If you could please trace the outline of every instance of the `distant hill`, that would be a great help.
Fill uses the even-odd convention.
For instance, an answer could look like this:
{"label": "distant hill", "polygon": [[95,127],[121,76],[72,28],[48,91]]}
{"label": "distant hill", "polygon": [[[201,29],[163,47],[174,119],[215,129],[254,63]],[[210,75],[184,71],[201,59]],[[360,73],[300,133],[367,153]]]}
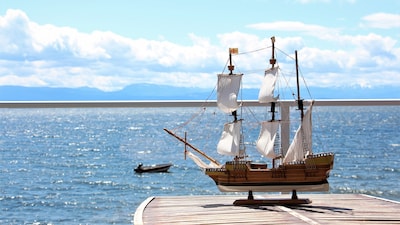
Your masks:
{"label": "distant hill", "polygon": [[[216,99],[216,94],[211,95],[212,89],[191,88],[183,87],[177,87],[165,85],[141,84],[135,84],[127,87],[122,90],[113,92],[106,92],[93,88],[59,88],[37,87],[5,86],[0,86],[0,101],[94,101],[127,100],[195,100]],[[314,99],[377,99],[381,98],[386,99],[396,99],[400,98],[399,87],[360,88],[319,88],[313,87],[309,89]],[[254,89],[245,89],[241,98],[248,100],[255,100],[258,96],[258,90]],[[284,96],[291,98],[291,93]],[[306,93],[304,90],[302,93]],[[305,94],[303,96],[309,96]]]}
{"label": "distant hill", "polygon": [[0,101],[67,101],[116,100],[203,100],[207,98],[211,91],[208,89],[176,87],[164,85],[142,84],[137,84],[128,86],[122,90],[113,92],[105,92],[98,89],[85,87],[81,88],[60,88],[38,87],[5,86],[0,86]]}

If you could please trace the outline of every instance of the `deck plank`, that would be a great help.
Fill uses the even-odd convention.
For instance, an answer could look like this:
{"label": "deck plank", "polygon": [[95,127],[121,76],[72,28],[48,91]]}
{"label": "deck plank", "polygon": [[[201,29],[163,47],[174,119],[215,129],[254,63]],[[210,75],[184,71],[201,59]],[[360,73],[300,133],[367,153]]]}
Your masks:
{"label": "deck plank", "polygon": [[[149,198],[140,205],[135,213],[134,224],[138,225],[145,224],[258,224],[356,224],[400,224],[400,203],[365,195],[355,194],[300,194],[299,198],[309,198],[312,202],[311,204],[295,206],[234,206],[233,202],[238,199],[244,199],[248,196],[227,195],[211,196],[171,196],[153,197]],[[256,199],[267,199],[290,198],[290,195],[255,195]]]}

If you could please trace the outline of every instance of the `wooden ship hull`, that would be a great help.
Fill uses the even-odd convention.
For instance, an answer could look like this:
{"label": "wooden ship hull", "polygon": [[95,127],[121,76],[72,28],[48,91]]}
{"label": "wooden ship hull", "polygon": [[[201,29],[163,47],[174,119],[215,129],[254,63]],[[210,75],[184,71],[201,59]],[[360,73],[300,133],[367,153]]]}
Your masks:
{"label": "wooden ship hull", "polygon": [[205,174],[215,181],[216,184],[220,191],[225,192],[244,192],[248,191],[263,192],[290,192],[294,190],[301,191],[329,191],[329,184],[327,180],[330,172],[333,167],[334,157],[333,153],[323,153],[325,154],[310,155],[304,162],[285,164],[279,166],[275,168],[269,168],[264,164],[254,164],[249,161],[232,161],[226,162],[222,168],[209,168],[205,169]]}

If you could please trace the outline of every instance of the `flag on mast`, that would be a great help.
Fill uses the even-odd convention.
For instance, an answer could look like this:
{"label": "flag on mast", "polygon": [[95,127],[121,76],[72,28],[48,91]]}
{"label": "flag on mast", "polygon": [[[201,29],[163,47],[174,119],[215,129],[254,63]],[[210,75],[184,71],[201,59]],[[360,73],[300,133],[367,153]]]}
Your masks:
{"label": "flag on mast", "polygon": [[238,48],[229,48],[229,53],[232,54],[238,54]]}

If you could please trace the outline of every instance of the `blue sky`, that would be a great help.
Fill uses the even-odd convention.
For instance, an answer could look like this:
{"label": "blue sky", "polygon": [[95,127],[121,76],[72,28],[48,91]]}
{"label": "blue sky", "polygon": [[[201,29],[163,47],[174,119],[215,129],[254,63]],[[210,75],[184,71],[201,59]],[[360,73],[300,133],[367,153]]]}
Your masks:
{"label": "blue sky", "polygon": [[[0,7],[0,86],[13,85],[32,87],[90,87],[113,92],[135,83],[145,83],[192,87],[211,88],[215,85],[217,73],[221,73],[225,64],[229,47],[238,47],[240,52],[252,51],[270,46],[270,36],[276,36],[276,47],[290,54],[298,50],[302,73],[310,86],[325,87],[343,87],[347,86],[365,88],[387,86],[400,86],[400,1],[394,0],[284,0],[280,1],[254,0],[217,1],[211,0],[194,1],[174,0],[165,1],[157,0],[138,1],[134,0],[98,1],[58,1],[42,0],[28,1],[2,0]],[[248,87],[258,87],[270,55],[270,50],[236,57],[235,63],[239,71],[245,73],[244,84]],[[290,70],[283,55],[281,68]]]}

